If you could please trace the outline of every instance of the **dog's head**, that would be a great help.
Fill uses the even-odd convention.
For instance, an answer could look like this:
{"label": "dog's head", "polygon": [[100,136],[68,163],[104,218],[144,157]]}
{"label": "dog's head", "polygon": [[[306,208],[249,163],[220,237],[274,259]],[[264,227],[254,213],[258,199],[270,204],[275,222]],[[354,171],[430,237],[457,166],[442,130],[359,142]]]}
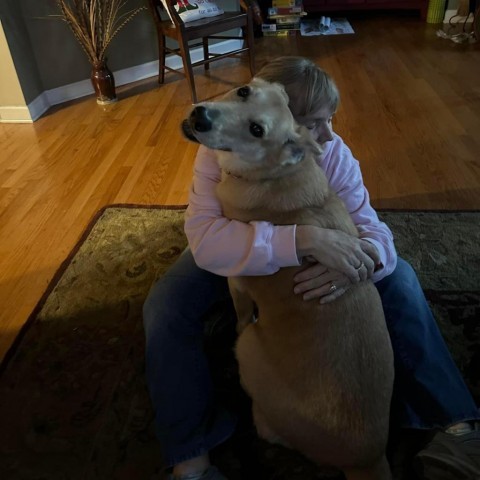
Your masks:
{"label": "dog's head", "polygon": [[202,102],[195,106],[189,116],[182,124],[183,133],[189,140],[199,142],[212,149],[219,151],[219,161],[221,167],[240,174],[253,170],[270,169],[299,163],[309,152],[320,153],[320,146],[314,141],[306,128],[297,124],[288,106],[288,97],[284,89],[280,84],[267,82],[260,79],[255,79],[249,84],[231,91],[218,102]]}

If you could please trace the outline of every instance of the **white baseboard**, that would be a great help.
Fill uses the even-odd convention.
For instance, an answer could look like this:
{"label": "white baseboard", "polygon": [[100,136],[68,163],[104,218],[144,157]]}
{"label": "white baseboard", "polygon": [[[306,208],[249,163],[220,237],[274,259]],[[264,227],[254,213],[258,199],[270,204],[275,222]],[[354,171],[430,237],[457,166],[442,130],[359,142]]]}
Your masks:
{"label": "white baseboard", "polygon": [[[78,82],[53,89],[45,91],[27,106],[30,113],[30,122],[36,120],[52,106],[85,96],[93,94],[94,92],[90,79],[86,79]],[[158,60],[114,72],[115,82],[116,86],[119,86],[152,77],[158,75]],[[228,40],[220,42],[211,46],[211,51],[215,53],[225,53],[232,50],[241,48],[242,40],[240,37],[238,40]],[[182,68],[182,62],[180,57],[173,55],[166,58],[166,65],[171,68],[178,69]],[[203,47],[199,47],[191,51],[192,63],[203,59]],[[10,120],[13,122],[22,120]]]}
{"label": "white baseboard", "polygon": [[32,123],[33,121],[30,112],[29,107],[25,106],[0,106],[0,123]]}
{"label": "white baseboard", "polygon": [[[457,10],[446,10],[443,22],[448,24],[453,17],[452,23],[456,24],[459,23],[464,23],[467,17],[465,16],[458,16],[457,14]],[[468,17],[467,23],[471,23],[472,22],[474,17],[473,13],[470,13]]]}

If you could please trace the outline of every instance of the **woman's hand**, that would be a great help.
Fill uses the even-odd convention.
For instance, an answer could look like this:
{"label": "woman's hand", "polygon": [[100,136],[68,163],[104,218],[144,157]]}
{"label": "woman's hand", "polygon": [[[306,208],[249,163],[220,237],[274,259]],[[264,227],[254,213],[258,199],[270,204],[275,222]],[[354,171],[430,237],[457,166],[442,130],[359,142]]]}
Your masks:
{"label": "woman's hand", "polygon": [[315,262],[307,264],[305,268],[294,277],[295,284],[294,289],[294,294],[303,294],[303,300],[310,300],[320,298],[320,304],[328,303],[339,297],[351,287],[352,283],[347,276],[340,272],[334,270],[330,270],[325,266]]}
{"label": "woman's hand", "polygon": [[380,257],[377,248],[369,242],[337,230],[328,229],[307,225],[298,225],[296,229],[296,238],[297,254],[300,259],[306,258],[317,262],[331,271],[336,271],[346,276],[351,283],[357,283],[371,277],[375,269],[380,263]]}
{"label": "woman's hand", "polygon": [[303,300],[320,299],[321,304],[329,303],[342,295],[353,285],[347,276],[340,272],[333,270],[329,270],[326,266],[316,263],[308,263],[302,271],[295,275],[294,280],[295,284],[294,289],[294,294],[303,294]]}

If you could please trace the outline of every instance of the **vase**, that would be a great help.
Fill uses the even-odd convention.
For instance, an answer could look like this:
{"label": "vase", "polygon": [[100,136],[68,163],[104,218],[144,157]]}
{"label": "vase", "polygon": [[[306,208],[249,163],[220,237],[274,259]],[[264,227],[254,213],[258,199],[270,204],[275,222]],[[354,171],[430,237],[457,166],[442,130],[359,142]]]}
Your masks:
{"label": "vase", "polygon": [[98,104],[105,105],[116,102],[117,100],[115,89],[115,83],[113,74],[109,69],[105,61],[103,61],[92,65],[91,79],[96,95]]}

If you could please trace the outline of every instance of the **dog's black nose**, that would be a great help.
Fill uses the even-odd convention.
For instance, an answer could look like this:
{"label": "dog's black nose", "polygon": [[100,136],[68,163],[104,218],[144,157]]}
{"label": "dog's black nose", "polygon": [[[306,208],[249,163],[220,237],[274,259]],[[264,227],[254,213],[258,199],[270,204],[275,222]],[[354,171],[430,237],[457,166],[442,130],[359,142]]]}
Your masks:
{"label": "dog's black nose", "polygon": [[191,125],[192,125],[194,129],[200,132],[206,132],[212,130],[212,120],[209,115],[209,112],[206,107],[200,106],[195,107],[190,116]]}

